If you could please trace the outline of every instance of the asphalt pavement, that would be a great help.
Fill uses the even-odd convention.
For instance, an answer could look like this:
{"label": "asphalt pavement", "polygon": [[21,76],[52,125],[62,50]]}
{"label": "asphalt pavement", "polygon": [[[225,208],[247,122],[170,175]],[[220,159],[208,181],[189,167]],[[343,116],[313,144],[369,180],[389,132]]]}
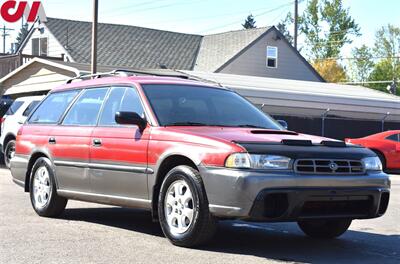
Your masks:
{"label": "asphalt pavement", "polygon": [[187,249],[174,246],[165,239],[158,224],[151,221],[150,214],[142,211],[73,201],[69,201],[66,211],[60,219],[51,219],[38,217],[31,207],[28,194],[12,182],[10,172],[5,169],[0,169],[0,263],[164,263],[273,263],[277,262],[302,263],[400,263],[400,176],[393,176],[391,200],[387,214],[379,219],[354,221],[349,231],[338,239],[327,241],[311,239],[304,236],[295,223],[264,224],[235,221],[220,222],[218,231],[213,241],[206,246],[196,249]]}

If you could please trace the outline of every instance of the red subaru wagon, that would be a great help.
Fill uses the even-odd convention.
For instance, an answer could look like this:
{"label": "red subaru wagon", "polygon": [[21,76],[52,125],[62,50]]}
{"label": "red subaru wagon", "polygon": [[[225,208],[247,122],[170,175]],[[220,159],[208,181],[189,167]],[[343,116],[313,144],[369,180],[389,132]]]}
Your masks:
{"label": "red subaru wagon", "polygon": [[232,90],[195,81],[176,78],[148,76],[121,76],[114,76],[69,83],[53,90],[33,112],[18,133],[15,156],[10,163],[14,182],[24,187],[29,194],[34,209],[40,216],[56,217],[61,215],[70,199],[151,210],[154,220],[158,220],[165,235],[174,245],[189,247],[196,246],[209,240],[215,232],[217,220],[232,219],[267,222],[294,221],[309,236],[321,238],[333,238],[341,235],[348,229],[353,219],[365,219],[383,216],[389,203],[390,180],[382,170],[382,165],[375,153],[362,147],[324,138],[288,131],[277,122]]}

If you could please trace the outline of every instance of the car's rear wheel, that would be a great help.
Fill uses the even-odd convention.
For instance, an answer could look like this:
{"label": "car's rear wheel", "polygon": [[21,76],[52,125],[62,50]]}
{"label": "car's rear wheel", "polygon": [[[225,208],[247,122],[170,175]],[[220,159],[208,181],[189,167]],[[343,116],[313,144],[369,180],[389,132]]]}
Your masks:
{"label": "car's rear wheel", "polygon": [[11,159],[15,156],[15,152],[16,142],[15,140],[10,140],[7,144],[5,148],[4,155],[4,162],[6,167],[9,168],[11,167]]}
{"label": "car's rear wheel", "polygon": [[178,166],[171,170],[165,178],[162,184],[159,196],[158,205],[158,213],[161,227],[166,237],[175,245],[185,247],[193,247],[204,243],[211,239],[215,232],[216,228],[216,222],[209,211],[208,202],[206,194],[200,175],[198,171],[188,166]]}
{"label": "car's rear wheel", "polygon": [[48,217],[55,217],[59,216],[63,212],[65,208],[68,200],[64,198],[57,195],[54,173],[50,160],[46,158],[42,157],[37,160],[34,165],[32,169],[30,183],[30,197],[32,205],[37,214],[41,216]]}
{"label": "car's rear wheel", "polygon": [[325,239],[330,239],[335,238],[340,236],[346,232],[350,226],[352,221],[351,219],[318,219],[316,220],[309,220],[299,221],[298,224],[301,230],[307,235],[314,238]]}

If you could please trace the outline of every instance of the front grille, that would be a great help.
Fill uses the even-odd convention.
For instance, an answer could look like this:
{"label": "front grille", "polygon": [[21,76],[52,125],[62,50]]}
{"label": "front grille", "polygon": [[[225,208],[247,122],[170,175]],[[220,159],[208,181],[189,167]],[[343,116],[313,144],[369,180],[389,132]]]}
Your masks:
{"label": "front grille", "polygon": [[294,166],[296,173],[307,174],[322,174],[335,175],[346,174],[357,175],[364,174],[365,172],[363,164],[361,161],[351,160],[339,160],[317,159],[300,159],[295,162]]}

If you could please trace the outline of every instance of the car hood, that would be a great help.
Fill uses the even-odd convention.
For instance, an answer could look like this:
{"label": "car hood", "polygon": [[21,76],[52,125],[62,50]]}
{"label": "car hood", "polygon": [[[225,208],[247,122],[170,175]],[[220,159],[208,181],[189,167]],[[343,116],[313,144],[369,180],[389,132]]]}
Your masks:
{"label": "car hood", "polygon": [[209,137],[216,139],[232,142],[239,142],[268,143],[266,142],[275,143],[279,143],[283,140],[309,140],[314,144],[318,144],[322,141],[337,141],[335,140],[322,137],[303,134],[298,133],[290,131],[271,130],[265,129],[239,128],[217,127],[174,127],[173,130],[178,131],[182,133],[188,133],[193,135]]}

